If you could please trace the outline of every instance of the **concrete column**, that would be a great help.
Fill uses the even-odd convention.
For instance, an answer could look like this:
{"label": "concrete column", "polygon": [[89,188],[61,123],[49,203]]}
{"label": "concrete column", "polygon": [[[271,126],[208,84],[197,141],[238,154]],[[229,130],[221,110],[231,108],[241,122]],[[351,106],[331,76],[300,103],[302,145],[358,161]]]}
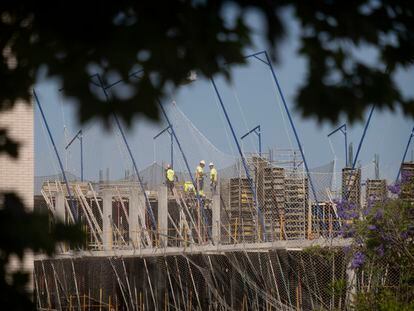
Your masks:
{"label": "concrete column", "polygon": [[351,267],[351,263],[348,263],[346,270],[347,288],[348,288],[346,296],[346,304],[350,306],[350,307],[354,306],[355,301],[356,289],[356,276],[355,269]]}
{"label": "concrete column", "polygon": [[217,193],[213,195],[212,200],[212,238],[214,242],[215,245],[219,244],[221,240],[221,211],[220,200],[220,196],[219,192],[215,192]]}
{"label": "concrete column", "polygon": [[168,237],[167,239],[168,231],[168,196],[167,187],[163,185],[159,187],[158,194],[158,229],[160,244],[161,247],[166,247],[168,242]]}
{"label": "concrete column", "polygon": [[103,244],[104,250],[108,250],[112,249],[112,196],[112,192],[108,190],[103,190],[103,217],[102,221],[103,227]]}
{"label": "concrete column", "polygon": [[[57,192],[55,198],[55,219],[56,221],[60,221],[66,223],[65,202],[65,197],[63,192]],[[65,253],[67,249],[67,245],[63,242],[58,244],[57,248],[61,253]]]}
{"label": "concrete column", "polygon": [[66,221],[65,215],[66,217],[65,208],[65,200],[64,193],[60,192],[58,192],[55,197],[55,219],[64,222]]}
{"label": "concrete column", "polygon": [[[141,230],[145,229],[145,197],[143,193],[137,189],[133,188],[135,189],[131,189],[131,194],[129,198],[129,234],[130,242],[133,247],[138,247],[141,240],[141,236],[145,233]],[[141,228],[141,223],[143,223],[143,228]]]}

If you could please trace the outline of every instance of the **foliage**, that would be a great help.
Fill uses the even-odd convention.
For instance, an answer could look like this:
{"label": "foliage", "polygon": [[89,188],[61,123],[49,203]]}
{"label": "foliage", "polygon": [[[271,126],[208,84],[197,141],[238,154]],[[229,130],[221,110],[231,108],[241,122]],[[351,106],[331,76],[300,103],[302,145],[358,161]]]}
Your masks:
{"label": "foliage", "polygon": [[[407,115],[414,115],[413,99],[403,97],[393,80],[394,70],[412,64],[414,47],[413,15],[414,3],[409,1],[372,1],[368,0],[336,1],[264,1],[242,0],[192,1],[171,0],[167,1],[52,1],[6,0],[0,2],[0,79],[3,83],[0,92],[0,112],[11,109],[18,100],[31,101],[31,89],[40,73],[46,72],[46,76],[60,79],[64,95],[77,101],[79,119],[84,122],[97,117],[108,124],[114,112],[130,125],[135,116],[142,114],[153,119],[158,119],[157,99],[162,99],[169,89],[174,91],[186,78],[191,69],[208,78],[219,73],[231,77],[222,64],[243,64],[245,50],[253,48],[252,40],[253,30],[249,28],[245,15],[250,9],[260,13],[265,25],[265,34],[274,60],[278,60],[276,50],[289,25],[283,14],[289,8],[301,26],[301,43],[299,53],[308,60],[307,77],[296,98],[296,105],[303,115],[336,121],[341,113],[345,113],[351,121],[361,118],[366,107],[374,103],[379,107],[401,107]],[[58,224],[47,233],[46,217],[26,212],[18,198],[10,194],[4,194],[0,217],[2,238],[0,246],[1,252],[0,279],[2,307],[12,309],[7,303],[13,300],[20,305],[13,309],[27,307],[29,303],[23,288],[28,276],[16,273],[11,281],[6,282],[5,267],[11,253],[21,255],[25,249],[50,253],[54,250],[55,242],[78,236],[79,230]],[[100,90],[93,84],[107,84],[118,78],[125,79],[124,92],[112,92],[110,101],[106,102]],[[16,158],[19,144],[8,136],[6,129],[0,127],[0,151]],[[367,47],[374,48],[378,54],[376,61],[369,65],[360,60],[354,51]],[[234,19],[226,18],[226,8],[233,4]],[[138,79],[129,76],[138,69],[143,70]],[[375,235],[368,245],[378,245],[380,241]],[[97,72],[101,73],[102,81],[90,77]]]}
{"label": "foliage", "polygon": [[[104,2],[98,1],[51,1],[7,0],[0,3],[0,36],[1,62],[0,79],[3,83],[0,93],[0,111],[11,108],[18,99],[31,100],[31,88],[40,72],[46,72],[46,76],[60,78],[65,95],[77,100],[80,121],[98,118],[108,122],[114,112],[129,124],[138,113],[154,119],[158,118],[158,99],[162,99],[168,90],[175,90],[186,78],[191,69],[208,78],[219,72],[230,77],[223,64],[242,64],[246,61],[243,56],[246,50],[254,48],[252,38],[254,30],[249,27],[247,12],[256,11],[264,23],[264,34],[275,61],[280,44],[291,24],[292,15],[300,24],[300,55],[307,59],[307,78],[296,98],[297,108],[306,116],[335,121],[341,113],[345,113],[351,121],[361,118],[366,107],[375,103],[378,107],[401,107],[407,115],[414,115],[413,100],[402,95],[392,79],[396,69],[413,64],[414,36],[413,25],[414,3],[410,1],[372,1],[368,0],[336,1],[263,1],[241,0],[193,1],[172,0],[168,1],[134,1],[128,0]],[[123,92],[111,92],[112,100],[107,104],[100,89],[93,86],[102,82],[90,76],[100,72],[105,86],[117,78],[125,79]],[[360,59],[358,53],[362,49],[370,49],[377,53],[370,65]],[[138,79],[128,77],[138,69],[143,70]]]}
{"label": "foliage", "polygon": [[56,248],[56,243],[63,241],[69,241],[72,246],[80,245],[84,238],[81,230],[78,226],[72,225],[67,225],[58,222],[51,226],[49,224],[49,218],[47,214],[41,214],[37,212],[30,212],[25,209],[20,199],[14,193],[3,193],[0,199],[0,297],[0,303],[3,310],[23,310],[34,309],[34,306],[27,291],[27,287],[29,279],[29,273],[19,270],[10,272],[9,267],[12,254],[21,260],[24,260],[25,252],[30,251],[36,254],[40,253],[45,254],[52,255]]}
{"label": "foliage", "polygon": [[357,271],[357,278],[355,304],[355,310],[409,310],[414,304],[414,206],[407,202],[397,199],[379,203],[370,203],[363,211],[351,213],[352,209],[346,202],[342,203],[341,210],[347,210],[346,215],[354,216],[350,224],[344,228],[344,235],[352,237],[354,242],[351,248],[346,251],[349,257],[350,267]]}

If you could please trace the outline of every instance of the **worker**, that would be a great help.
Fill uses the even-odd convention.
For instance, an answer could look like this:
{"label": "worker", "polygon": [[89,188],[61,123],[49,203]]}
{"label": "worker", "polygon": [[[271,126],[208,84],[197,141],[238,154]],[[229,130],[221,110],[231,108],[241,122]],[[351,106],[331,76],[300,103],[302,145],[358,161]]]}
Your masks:
{"label": "worker", "polygon": [[168,163],[166,170],[166,183],[167,187],[172,194],[173,192],[174,184],[174,180],[177,180],[177,178],[175,175],[175,173],[171,165],[169,164]]}
{"label": "worker", "polygon": [[204,194],[203,190],[204,182],[204,173],[205,161],[203,160],[202,159],[199,163],[199,164],[196,169],[196,175],[195,173],[196,181],[196,185],[199,195],[203,196]]}
{"label": "worker", "polygon": [[195,189],[193,183],[190,181],[186,181],[184,184],[184,192],[187,193],[192,193],[194,196],[195,192]]}
{"label": "worker", "polygon": [[212,194],[214,194],[216,193],[217,181],[217,171],[215,167],[213,162],[211,162],[209,163],[210,173],[210,187]]}

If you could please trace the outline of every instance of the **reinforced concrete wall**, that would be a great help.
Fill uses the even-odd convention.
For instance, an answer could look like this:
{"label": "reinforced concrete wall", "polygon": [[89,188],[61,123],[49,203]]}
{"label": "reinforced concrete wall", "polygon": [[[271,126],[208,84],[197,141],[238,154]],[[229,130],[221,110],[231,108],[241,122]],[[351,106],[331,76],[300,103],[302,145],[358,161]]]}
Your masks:
{"label": "reinforced concrete wall", "polygon": [[270,250],[259,252],[230,252],[223,254],[203,254],[144,257],[92,257],[57,259],[37,261],[35,265],[37,307],[43,310],[163,310],[323,310],[330,305],[335,308],[345,305],[345,292],[333,295],[329,294],[331,283],[336,280],[342,280],[345,274],[346,265],[342,252],[337,252],[327,260],[320,255],[304,251]]}

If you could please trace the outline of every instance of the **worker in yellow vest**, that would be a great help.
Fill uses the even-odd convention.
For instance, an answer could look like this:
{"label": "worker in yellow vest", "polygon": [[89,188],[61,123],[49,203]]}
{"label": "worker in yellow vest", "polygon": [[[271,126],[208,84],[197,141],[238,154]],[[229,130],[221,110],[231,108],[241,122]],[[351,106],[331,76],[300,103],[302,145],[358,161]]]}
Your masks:
{"label": "worker in yellow vest", "polygon": [[195,175],[197,191],[198,191],[199,195],[203,196],[204,194],[203,190],[204,184],[204,173],[205,161],[203,160],[202,159],[199,163],[199,164],[196,169],[196,173]]}
{"label": "worker in yellow vest", "polygon": [[211,162],[209,163],[210,173],[210,187],[212,194],[215,194],[217,185],[217,171],[215,167],[213,162]]}
{"label": "worker in yellow vest", "polygon": [[190,181],[186,181],[185,183],[184,181],[184,185],[183,188],[185,193],[190,193],[194,194],[195,193],[195,189],[193,183]]}
{"label": "worker in yellow vest", "polygon": [[171,165],[169,164],[168,163],[166,170],[166,183],[167,187],[172,194],[173,192],[174,184],[174,180],[177,180],[177,178],[175,175],[175,173]]}

